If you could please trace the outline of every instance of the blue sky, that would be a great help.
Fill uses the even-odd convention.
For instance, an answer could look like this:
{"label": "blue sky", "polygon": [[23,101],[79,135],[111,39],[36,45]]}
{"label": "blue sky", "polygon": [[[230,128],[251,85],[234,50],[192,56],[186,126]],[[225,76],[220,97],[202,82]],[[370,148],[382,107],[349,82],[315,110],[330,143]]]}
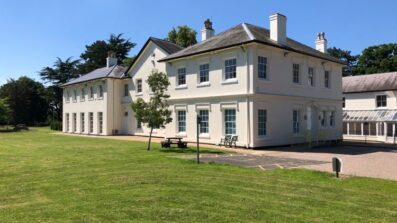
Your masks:
{"label": "blue sky", "polygon": [[17,78],[22,75],[26,75],[40,81],[37,72],[42,68],[53,64],[57,56],[63,59],[72,56],[77,59],[87,44],[99,39],[107,39],[111,33],[122,33],[138,45],[131,51],[130,55],[136,54],[149,36],[164,38],[172,27],[180,25],[189,25],[199,32],[203,25],[203,21],[208,17],[212,20],[215,31],[219,32],[243,22],[269,27],[268,16],[275,12],[279,12],[287,16],[287,35],[310,46],[314,46],[315,34],[324,30],[330,46],[334,46],[350,50],[354,53],[359,53],[367,46],[384,43],[397,42],[397,28],[395,16],[397,1],[345,0],[323,1],[317,0],[262,0],[226,1],[205,0],[195,1],[169,0],[165,1],[143,0],[138,1],[118,0],[39,0],[35,1],[9,0],[0,0],[0,84],[4,84],[8,78]]}

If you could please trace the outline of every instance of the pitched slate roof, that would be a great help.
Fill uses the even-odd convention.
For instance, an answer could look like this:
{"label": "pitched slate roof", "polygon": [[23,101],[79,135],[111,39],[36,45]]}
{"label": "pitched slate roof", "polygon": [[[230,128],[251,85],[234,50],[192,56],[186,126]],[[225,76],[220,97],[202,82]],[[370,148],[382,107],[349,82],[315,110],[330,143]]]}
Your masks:
{"label": "pitched slate roof", "polygon": [[343,93],[350,93],[369,92],[380,91],[393,90],[397,90],[397,72],[391,72],[387,73],[371,74],[343,77],[342,81],[342,85]]}
{"label": "pitched slate roof", "polygon": [[286,46],[270,39],[270,31],[267,29],[246,23],[242,23],[202,42],[199,43],[179,51],[179,52],[172,54],[158,61],[161,62],[168,61],[193,55],[200,54],[212,51],[236,46],[248,43],[255,42],[295,52],[304,54],[315,57],[334,62],[342,64],[346,63],[327,54],[325,54],[310,47],[289,38],[287,38]]}
{"label": "pitched slate roof", "polygon": [[89,73],[77,78],[73,79],[66,83],[60,86],[62,86],[62,87],[70,85],[88,81],[104,78],[122,78],[123,75],[126,70],[126,68],[122,66],[118,65],[114,65],[116,66],[99,68]]}

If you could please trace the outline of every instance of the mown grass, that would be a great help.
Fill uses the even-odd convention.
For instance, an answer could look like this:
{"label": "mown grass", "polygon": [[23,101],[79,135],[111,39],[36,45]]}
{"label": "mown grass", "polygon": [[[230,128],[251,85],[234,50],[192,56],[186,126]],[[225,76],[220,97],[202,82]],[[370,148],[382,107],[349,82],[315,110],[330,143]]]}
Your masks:
{"label": "mown grass", "polygon": [[156,143],[154,151],[146,152],[146,143],[109,140],[94,138],[57,135],[44,128],[38,128],[28,132],[10,133],[0,133],[0,222],[208,222],[397,222],[397,182],[391,181],[354,177],[341,180],[333,178],[330,174],[320,172],[294,169],[265,171],[224,165],[212,164],[197,165],[193,162],[170,157],[181,153],[162,152]]}

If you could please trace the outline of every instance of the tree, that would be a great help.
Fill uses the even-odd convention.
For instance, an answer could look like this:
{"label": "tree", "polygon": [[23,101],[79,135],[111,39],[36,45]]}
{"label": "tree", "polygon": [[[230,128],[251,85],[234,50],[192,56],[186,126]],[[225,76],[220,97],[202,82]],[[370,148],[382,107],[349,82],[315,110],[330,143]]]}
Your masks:
{"label": "tree", "polygon": [[80,63],[80,59],[74,60],[70,57],[64,61],[59,58],[55,61],[53,67],[46,67],[39,71],[39,74],[44,81],[51,84],[47,89],[46,96],[52,115],[50,116],[59,121],[62,119],[62,102],[63,104],[62,98],[63,92],[61,87],[60,89],[60,85],[66,83],[72,79],[79,77],[78,70],[78,66]]}
{"label": "tree", "polygon": [[38,123],[42,123],[46,122],[48,115],[48,103],[45,97],[45,93],[46,89],[40,82],[37,82],[25,76],[23,76],[16,80],[11,79],[4,85],[0,89],[0,98],[8,98],[8,103],[11,110],[11,121],[14,125],[18,124],[22,124],[33,125]]}
{"label": "tree", "polygon": [[367,74],[387,72],[397,71],[397,43],[391,43],[389,44],[385,44],[373,46],[364,49],[361,55],[358,59],[357,67],[353,71],[354,74]]}
{"label": "tree", "polygon": [[136,101],[131,104],[131,106],[135,114],[136,119],[142,123],[146,123],[150,130],[148,146],[147,150],[150,150],[151,141],[153,129],[161,127],[164,128],[166,124],[170,123],[172,120],[171,116],[171,112],[168,108],[167,100],[170,96],[166,93],[167,89],[170,84],[168,77],[165,73],[154,71],[152,71],[147,80],[148,85],[153,93],[151,97],[149,102],[145,102],[142,98],[138,98]]}
{"label": "tree", "polygon": [[90,45],[86,45],[86,50],[79,56],[85,61],[79,66],[79,70],[81,74],[85,74],[90,72],[98,68],[106,66],[106,59],[109,51],[114,51],[120,65],[123,61],[123,60],[127,58],[129,52],[136,44],[131,42],[129,39],[124,39],[121,34],[116,35],[112,33],[107,41],[103,40],[98,40]]}
{"label": "tree", "polygon": [[327,50],[328,54],[341,60],[347,63],[347,66],[343,68],[342,73],[343,76],[347,76],[352,75],[352,71],[355,67],[357,64],[357,62],[359,55],[351,55],[351,51],[347,50],[343,50],[339,48],[333,47],[334,48],[330,48]]}
{"label": "tree", "polygon": [[167,40],[174,43],[179,45],[183,47],[187,47],[193,45],[197,43],[196,37],[197,33],[195,30],[185,25],[181,26],[177,26],[179,27],[177,29],[173,28],[168,34]]}
{"label": "tree", "polygon": [[9,123],[10,119],[11,110],[6,98],[0,98],[0,125],[2,125],[8,123]]}

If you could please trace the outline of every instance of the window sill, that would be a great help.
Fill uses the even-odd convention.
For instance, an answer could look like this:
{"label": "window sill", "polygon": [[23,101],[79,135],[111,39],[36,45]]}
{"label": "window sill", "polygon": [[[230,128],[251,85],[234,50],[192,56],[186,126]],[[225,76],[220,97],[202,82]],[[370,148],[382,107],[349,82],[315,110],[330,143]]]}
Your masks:
{"label": "window sill", "polygon": [[175,135],[178,137],[185,137],[188,135],[184,132],[180,132]]}
{"label": "window sill", "polygon": [[199,83],[195,86],[200,87],[206,87],[210,86],[210,82],[201,82],[203,83]]}
{"label": "window sill", "polygon": [[258,78],[258,81],[265,83],[271,83],[271,80],[269,79]]}
{"label": "window sill", "polygon": [[185,89],[187,89],[187,85],[185,84],[183,85],[179,85],[175,87],[176,90]]}
{"label": "window sill", "polygon": [[67,104],[71,102],[69,101],[65,101],[66,104],[67,102]]}
{"label": "window sill", "polygon": [[140,96],[138,97],[143,96],[143,94],[141,91],[140,93],[136,93],[135,96]]}
{"label": "window sill", "polygon": [[209,134],[207,133],[201,133],[203,134],[199,134],[199,138],[206,139],[210,139],[211,138]]}
{"label": "window sill", "polygon": [[87,100],[89,101],[94,101],[94,98],[90,98],[90,99]]}
{"label": "window sill", "polygon": [[238,82],[239,81],[235,78],[231,79],[224,80],[220,83],[223,85],[230,84],[237,84]]}
{"label": "window sill", "polygon": [[103,97],[99,97],[101,98],[97,98],[97,100],[103,100]]}
{"label": "window sill", "polygon": [[76,100],[71,101],[74,103],[75,103],[78,101]]}
{"label": "window sill", "polygon": [[80,101],[80,102],[84,102],[86,100],[83,99],[81,100]]}

